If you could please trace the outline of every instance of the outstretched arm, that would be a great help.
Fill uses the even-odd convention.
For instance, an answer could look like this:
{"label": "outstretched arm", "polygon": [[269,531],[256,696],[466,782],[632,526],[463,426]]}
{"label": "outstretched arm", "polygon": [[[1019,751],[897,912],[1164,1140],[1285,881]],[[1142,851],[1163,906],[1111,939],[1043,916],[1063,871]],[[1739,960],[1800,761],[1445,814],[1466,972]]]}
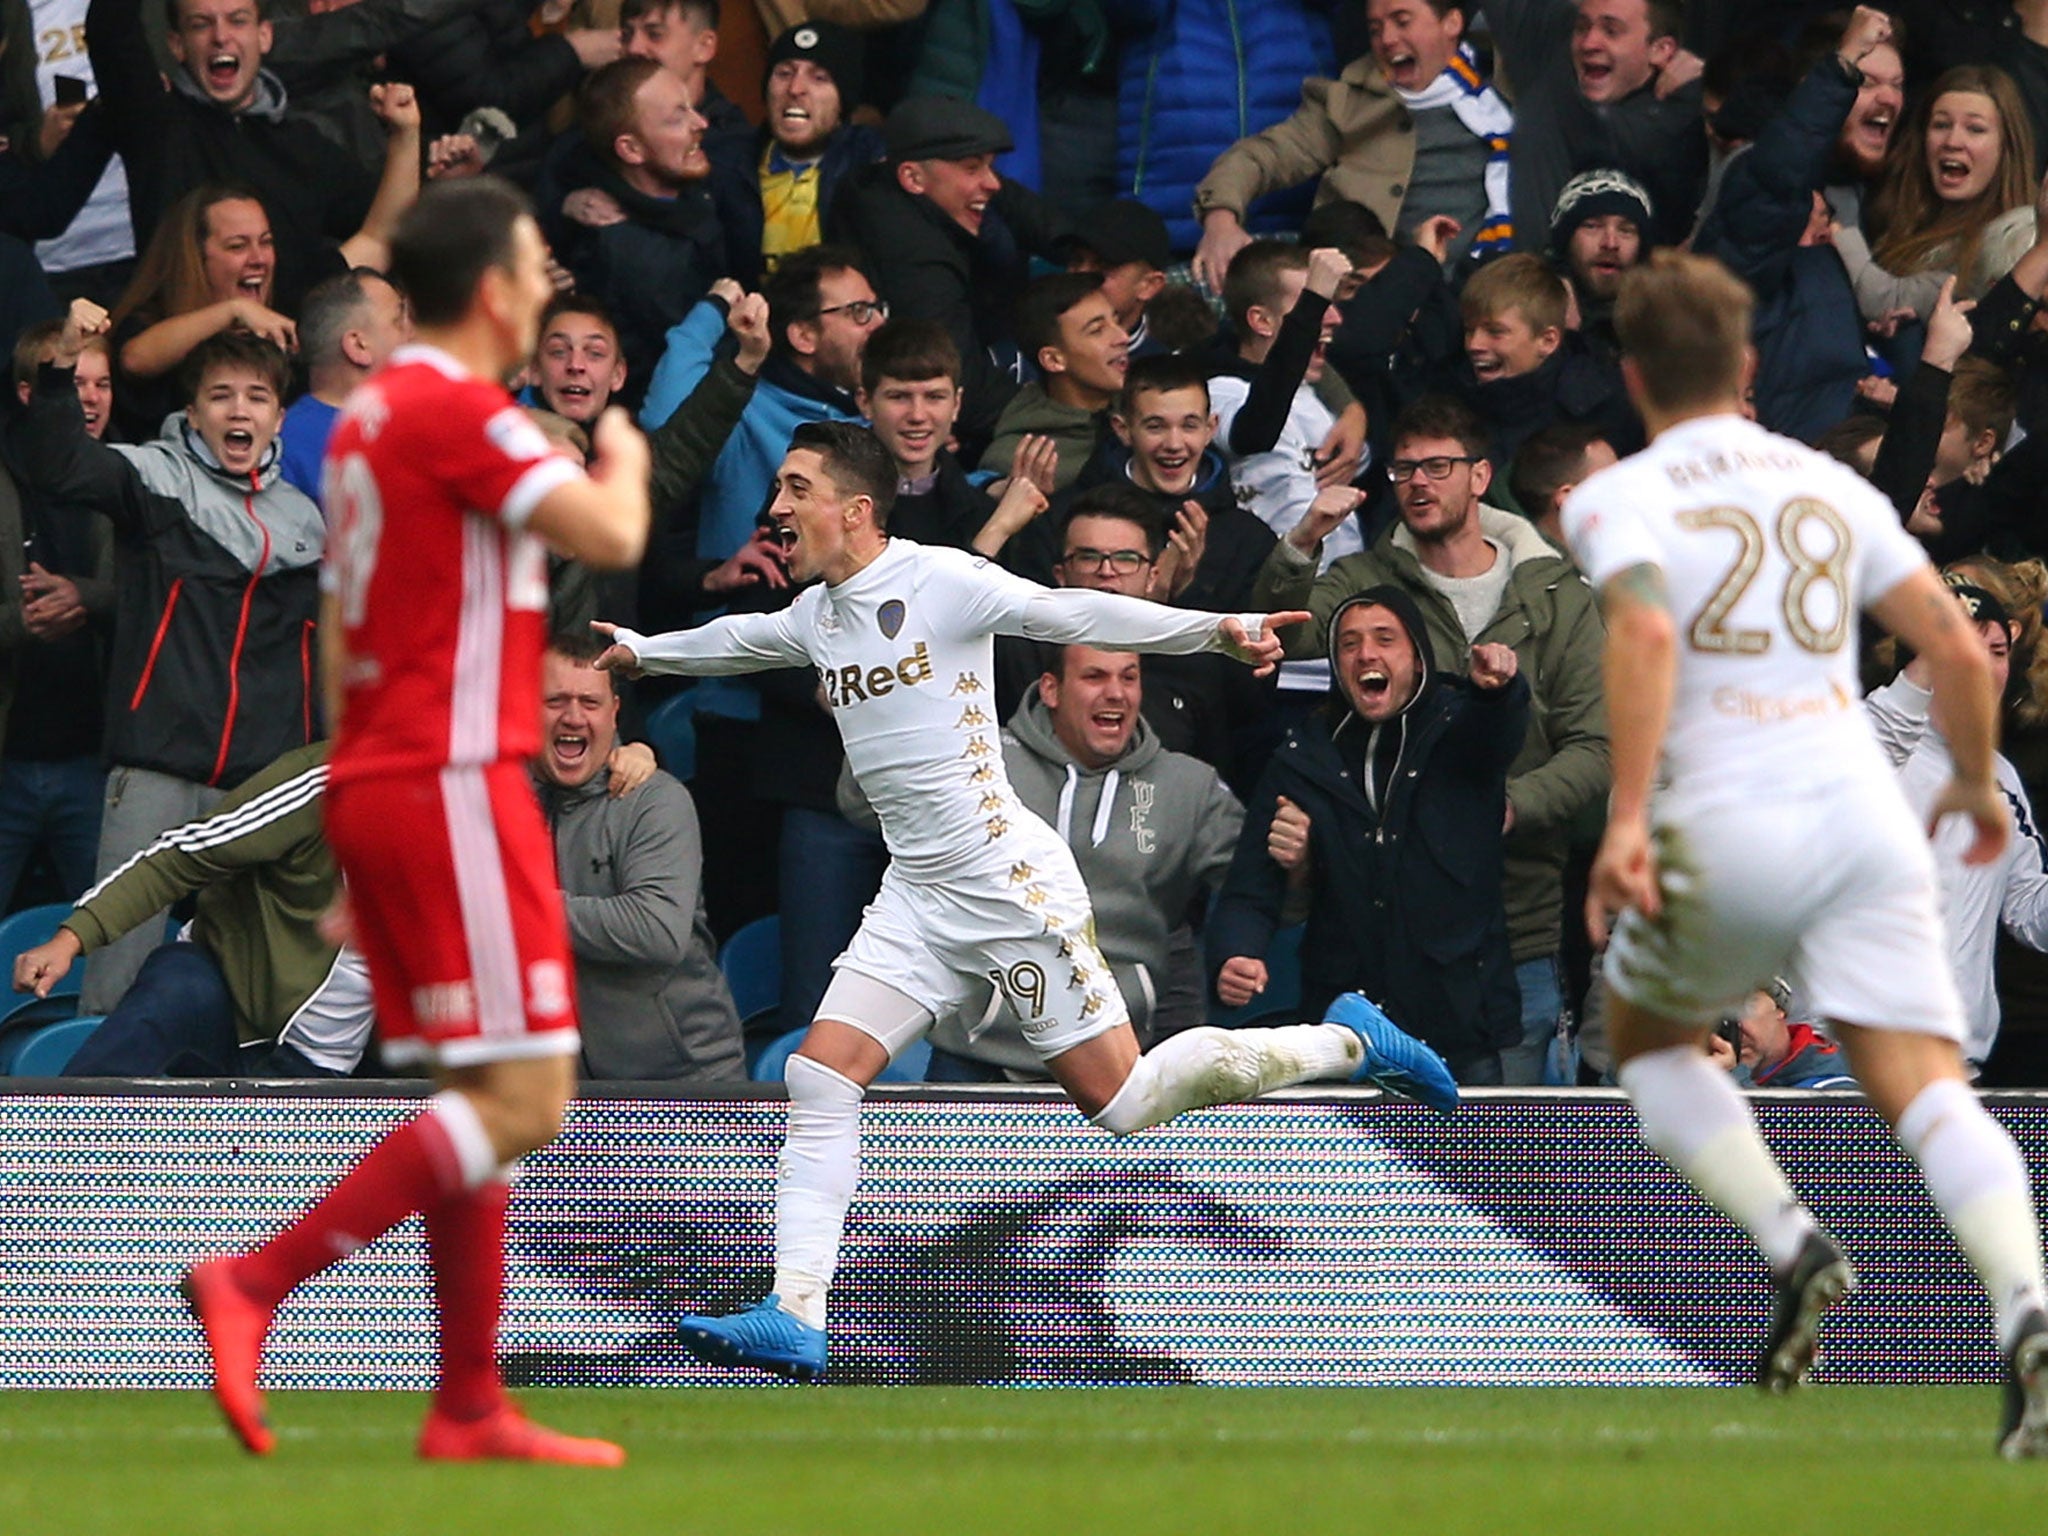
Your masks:
{"label": "outstretched arm", "polygon": [[1174,608],[1152,601],[1082,588],[1035,589],[1012,622],[997,622],[997,631],[1049,643],[1078,643],[1169,654],[1186,654],[1210,650],[1224,651],[1264,673],[1280,660],[1281,642],[1273,630],[1307,620],[1303,612],[1234,616]]}
{"label": "outstretched arm", "polygon": [[729,675],[811,665],[811,657],[798,640],[790,608],[771,613],[725,615],[694,628],[650,636],[599,620],[592,627],[613,642],[595,663],[598,667],[631,675],[643,673],[679,673],[691,675]]}

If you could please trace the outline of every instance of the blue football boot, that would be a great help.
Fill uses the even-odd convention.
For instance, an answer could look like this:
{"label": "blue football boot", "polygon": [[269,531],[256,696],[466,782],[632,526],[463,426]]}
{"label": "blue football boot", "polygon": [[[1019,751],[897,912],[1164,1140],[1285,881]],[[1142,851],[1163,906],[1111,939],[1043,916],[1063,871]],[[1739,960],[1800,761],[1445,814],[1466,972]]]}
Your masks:
{"label": "blue football boot", "polygon": [[685,1316],[676,1325],[684,1346],[697,1357],[720,1366],[750,1366],[800,1381],[822,1380],[827,1368],[827,1338],[825,1330],[813,1327],[781,1309],[777,1295],[770,1295],[748,1311],[723,1317]]}
{"label": "blue football boot", "polygon": [[1444,1060],[1426,1044],[1397,1027],[1380,1008],[1360,992],[1341,994],[1326,1012],[1323,1022],[1343,1026],[1358,1036],[1364,1048],[1363,1061],[1351,1081],[1373,1083],[1386,1091],[1419,1101],[1448,1119],[1454,1114],[1458,1101],[1458,1084]]}

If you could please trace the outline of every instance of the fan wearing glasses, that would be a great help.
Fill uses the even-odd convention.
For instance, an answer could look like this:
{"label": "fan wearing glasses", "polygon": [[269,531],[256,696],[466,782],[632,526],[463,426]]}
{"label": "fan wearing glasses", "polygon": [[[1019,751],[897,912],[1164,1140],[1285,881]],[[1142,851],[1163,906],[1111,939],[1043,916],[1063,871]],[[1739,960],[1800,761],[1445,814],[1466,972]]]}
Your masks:
{"label": "fan wearing glasses", "polygon": [[[1273,677],[1260,678],[1216,655],[1169,656],[1147,655],[1140,712],[1164,749],[1196,757],[1216,768],[1241,797],[1254,783],[1278,737]],[[1166,516],[1158,499],[1132,483],[1107,482],[1077,494],[1059,526],[1055,583],[1165,602],[1168,588],[1160,564],[1168,543]],[[1059,661],[1029,643],[997,640],[997,694],[1006,715],[1036,686],[1040,673]]]}

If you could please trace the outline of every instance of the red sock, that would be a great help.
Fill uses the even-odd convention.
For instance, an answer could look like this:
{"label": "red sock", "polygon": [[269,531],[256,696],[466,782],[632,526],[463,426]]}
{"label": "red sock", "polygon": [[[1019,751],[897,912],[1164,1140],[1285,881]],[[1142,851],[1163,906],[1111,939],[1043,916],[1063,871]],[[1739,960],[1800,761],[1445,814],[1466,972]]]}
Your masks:
{"label": "red sock", "polygon": [[327,1195],[264,1245],[235,1264],[234,1279],[251,1299],[274,1309],[297,1284],[372,1241],[413,1212],[439,1205],[462,1189],[462,1174],[454,1142],[433,1109],[387,1134]]}
{"label": "red sock", "polygon": [[425,1213],[429,1250],[440,1320],[441,1378],[436,1398],[438,1410],[454,1419],[475,1420],[495,1411],[505,1399],[494,1353],[504,1294],[504,1237],[510,1186],[496,1179],[472,1191],[450,1197]]}

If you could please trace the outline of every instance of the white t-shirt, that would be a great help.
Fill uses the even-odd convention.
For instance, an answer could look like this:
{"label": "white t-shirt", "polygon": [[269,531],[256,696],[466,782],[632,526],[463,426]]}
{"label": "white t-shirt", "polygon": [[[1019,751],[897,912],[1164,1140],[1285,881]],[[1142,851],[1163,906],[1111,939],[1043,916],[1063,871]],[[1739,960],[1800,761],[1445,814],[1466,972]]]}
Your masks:
{"label": "white t-shirt", "polygon": [[1023,820],[1057,840],[1017,799],[1008,782],[1001,750],[999,704],[992,697],[994,634],[1182,654],[1215,648],[1220,616],[1092,590],[1043,588],[963,551],[922,546],[898,536],[868,566],[838,586],[812,585],[779,613],[719,617],[699,627],[652,637],[618,632],[648,671],[715,675],[806,665],[816,669],[844,743],[849,767],[875,811],[900,878],[925,883],[1006,873],[1017,855],[1006,831]]}
{"label": "white t-shirt", "polygon": [[[1994,953],[1998,928],[2002,924],[2031,949],[2048,950],[2048,872],[2029,800],[2016,769],[2001,753],[1993,756],[1995,778],[2013,819],[2013,831],[2001,856],[1990,864],[1970,865],[1963,859],[1976,834],[1965,817],[1948,817],[1936,828],[1931,840],[1951,964],[1968,1026],[1964,1055],[1981,1064],[1995,1045],[2001,1017],[1995,982]],[[1947,744],[1928,722],[1929,695],[1903,675],[1871,694],[1865,704],[1888,755],[1899,760],[1899,781],[1917,820],[1924,823],[1955,772]]]}
{"label": "white t-shirt", "polygon": [[[112,157],[87,203],[62,235],[36,244],[36,257],[44,270],[55,274],[127,259],[136,255],[124,163],[118,155]],[[84,23],[89,0],[31,0],[34,34],[38,51],[37,80],[42,103],[47,109],[55,100],[55,78],[60,75],[82,79],[95,96],[98,89],[84,42]]]}
{"label": "white t-shirt", "polygon": [[1668,782],[1701,802],[1775,795],[1788,788],[1819,788],[1848,776],[1890,776],[1860,704],[1856,624],[1858,614],[1927,562],[1887,501],[1848,468],[1737,416],[1694,419],[1660,435],[1649,448],[1585,481],[1566,501],[1561,522],[1573,555],[1596,587],[1635,565],[1653,565],[1663,574],[1678,632],[1677,690],[1664,745],[1664,769]]}
{"label": "white t-shirt", "polygon": [[[1317,492],[1315,454],[1334,425],[1335,418],[1306,382],[1296,388],[1285,425],[1273,449],[1243,457],[1230,453],[1229,436],[1234,419],[1249,397],[1250,381],[1231,375],[1218,375],[1209,380],[1211,403],[1219,425],[1214,445],[1228,458],[1239,505],[1262,520],[1282,539],[1300,522]],[[1288,692],[1323,692],[1331,685],[1331,671],[1326,659],[1283,662],[1278,682]],[[1318,572],[1327,571],[1336,560],[1365,548],[1357,518],[1347,518],[1324,538]]]}

